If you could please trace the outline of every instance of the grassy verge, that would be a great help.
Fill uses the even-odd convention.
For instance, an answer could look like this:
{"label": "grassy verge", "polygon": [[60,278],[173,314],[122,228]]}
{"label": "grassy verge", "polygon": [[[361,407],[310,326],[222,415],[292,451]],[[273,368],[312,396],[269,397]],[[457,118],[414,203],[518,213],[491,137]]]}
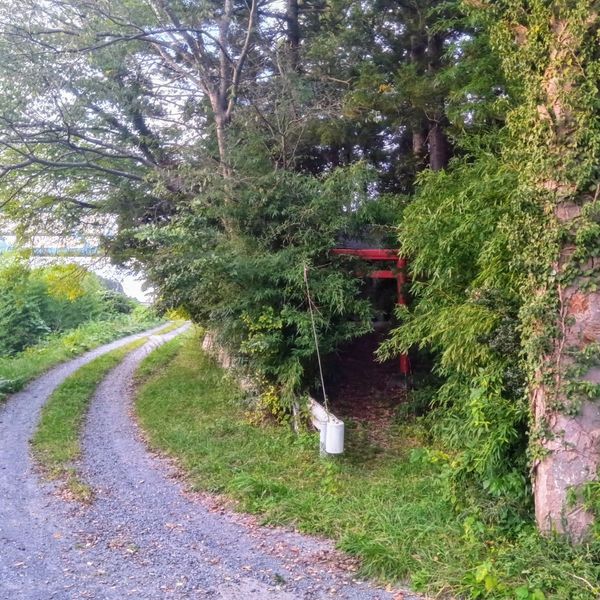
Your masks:
{"label": "grassy verge", "polygon": [[20,390],[30,381],[52,367],[94,348],[124,336],[142,331],[160,323],[159,319],[149,316],[142,318],[137,318],[130,316],[121,316],[112,319],[89,322],[75,329],[62,334],[49,337],[43,342],[17,355],[9,357],[0,357],[0,403],[9,394]]}
{"label": "grassy verge", "polygon": [[292,436],[285,428],[267,425],[258,427],[250,424],[236,385],[201,351],[198,336],[189,335],[169,343],[150,355],[141,366],[137,406],[138,418],[148,433],[151,445],[176,458],[187,473],[193,488],[223,493],[235,499],[240,510],[263,514],[266,523],[292,524],[302,531],[326,535],[336,540],[339,547],[361,558],[364,574],[389,581],[407,580],[413,588],[445,596],[531,600],[596,600],[600,595],[600,549],[589,545],[575,550],[557,540],[542,540],[530,524],[522,524],[519,533],[509,537],[481,526],[473,515],[456,513],[451,504],[433,451],[426,452],[417,427],[398,428],[392,438],[397,442],[383,453],[367,445],[358,428],[348,430],[348,452],[338,459],[318,459],[316,435]]}
{"label": "grassy verge", "polygon": [[74,464],[81,454],[80,436],[82,424],[90,402],[97,387],[110,371],[118,365],[128,353],[147,342],[147,338],[142,338],[123,347],[103,355],[82,367],[56,388],[43,409],[38,427],[31,441],[34,458],[47,478],[62,480],[70,496],[81,501],[88,502],[92,500],[92,490],[79,476]]}

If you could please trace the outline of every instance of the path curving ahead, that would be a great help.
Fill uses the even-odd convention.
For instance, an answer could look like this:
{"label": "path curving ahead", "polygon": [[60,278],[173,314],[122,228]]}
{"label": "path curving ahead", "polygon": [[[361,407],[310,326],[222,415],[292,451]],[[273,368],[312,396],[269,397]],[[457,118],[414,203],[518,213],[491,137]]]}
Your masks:
{"label": "path curving ahead", "polygon": [[284,530],[257,526],[252,519],[230,514],[209,501],[187,494],[168,462],[147,451],[131,415],[132,378],[140,361],[154,348],[181,333],[185,327],[162,335],[153,335],[147,344],[131,353],[99,386],[90,408],[84,434],[83,478],[95,489],[96,499],[90,507],[62,501],[53,491],[53,486],[39,482],[30,460],[28,442],[35,428],[41,407],[57,385],[78,368],[103,353],[148,334],[140,334],[109,344],[50,371],[0,407],[0,600],[117,599],[209,598],[232,600],[394,599],[417,600],[409,593],[388,592],[353,579],[352,571],[330,543]]}

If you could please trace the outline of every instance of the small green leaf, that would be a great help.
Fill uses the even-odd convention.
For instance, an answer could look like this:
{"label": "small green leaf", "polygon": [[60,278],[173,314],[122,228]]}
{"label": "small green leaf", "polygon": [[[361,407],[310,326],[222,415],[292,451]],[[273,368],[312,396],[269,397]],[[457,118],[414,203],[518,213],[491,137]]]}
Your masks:
{"label": "small green leaf", "polygon": [[516,600],[529,600],[530,594],[529,588],[525,586],[520,586],[514,590]]}
{"label": "small green leaf", "polygon": [[475,579],[477,583],[479,583],[483,582],[488,575],[490,570],[489,568],[489,564],[487,563],[483,563],[476,568],[475,573]]}

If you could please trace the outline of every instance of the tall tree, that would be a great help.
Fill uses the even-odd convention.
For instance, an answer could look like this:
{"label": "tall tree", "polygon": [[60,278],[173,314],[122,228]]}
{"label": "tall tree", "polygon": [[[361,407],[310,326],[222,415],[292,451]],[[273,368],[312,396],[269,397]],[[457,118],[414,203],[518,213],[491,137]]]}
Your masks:
{"label": "tall tree", "polygon": [[[141,266],[158,289],[164,305],[183,305],[194,318],[217,330],[223,343],[244,356],[288,401],[309,383],[315,350],[308,314],[304,269],[310,269],[311,295],[319,307],[318,324],[324,351],[371,328],[369,304],[356,293],[360,285],[347,261],[330,257],[338,235],[347,231],[361,206],[369,203],[370,174],[362,166],[315,176],[294,172],[296,149],[306,129],[305,121],[325,120],[335,109],[302,78],[300,18],[293,3],[286,12],[275,2],[156,0],[49,1],[41,7],[29,0],[3,3],[0,33],[2,93],[0,140],[3,170],[0,178],[11,217],[38,216],[41,210],[61,218],[67,206],[75,224],[104,216],[101,226],[112,228],[105,243],[114,259]],[[23,83],[12,90],[19,71]]]}
{"label": "tall tree", "polygon": [[[337,0],[314,14],[307,11],[305,18],[308,25],[305,58],[305,68],[315,79],[337,85],[337,91],[342,97],[342,104],[337,115],[314,128],[315,138],[306,138],[308,167],[325,168],[358,160],[368,160],[380,171],[380,187],[382,191],[409,192],[413,189],[415,173],[431,165],[435,169],[444,168],[452,154],[448,138],[451,127],[446,115],[449,90],[447,75],[459,58],[451,50],[464,33],[458,3],[435,0],[425,2],[377,0],[358,2],[354,0]],[[321,155],[315,160],[314,152],[317,147]]]}
{"label": "tall tree", "polygon": [[528,275],[524,288],[523,331],[530,376],[529,393],[533,421],[531,435],[535,513],[540,530],[564,532],[577,541],[588,535],[594,517],[586,503],[592,482],[597,481],[600,462],[600,304],[598,254],[600,239],[599,215],[600,111],[598,107],[600,51],[597,41],[600,3],[581,0],[528,1],[506,0],[491,6],[496,23],[493,28],[507,75],[519,83],[521,91],[519,103],[509,120],[513,143],[504,148],[505,161],[518,165],[521,175],[520,190],[522,217],[518,219],[522,232],[515,232],[515,239],[526,231],[527,245],[523,244],[519,262]]}
{"label": "tall tree", "polygon": [[2,12],[3,85],[12,90],[18,69],[22,85],[5,96],[1,114],[2,184],[14,191],[23,190],[38,198],[92,210],[111,198],[118,204],[124,196],[137,198],[142,207],[142,219],[169,214],[169,203],[179,195],[189,193],[178,170],[211,134],[217,148],[216,157],[205,151],[202,160],[216,163],[224,176],[229,173],[227,132],[247,74],[258,35],[258,0],[247,4],[226,0],[216,3],[151,0],[132,2],[71,0],[67,2],[4,2]]}

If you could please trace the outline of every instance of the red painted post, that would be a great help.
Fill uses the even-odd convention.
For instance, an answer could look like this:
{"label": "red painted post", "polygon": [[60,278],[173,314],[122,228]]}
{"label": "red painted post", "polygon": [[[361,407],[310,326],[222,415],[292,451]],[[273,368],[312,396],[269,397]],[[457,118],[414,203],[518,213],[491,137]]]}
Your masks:
{"label": "red painted post", "polygon": [[[397,274],[396,278],[397,282],[398,305],[405,306],[408,305],[404,293],[404,286],[406,283],[406,276],[405,269],[407,260],[399,257],[396,264],[397,270]],[[409,376],[411,371],[410,359],[407,353],[402,353],[399,358],[401,375]]]}

